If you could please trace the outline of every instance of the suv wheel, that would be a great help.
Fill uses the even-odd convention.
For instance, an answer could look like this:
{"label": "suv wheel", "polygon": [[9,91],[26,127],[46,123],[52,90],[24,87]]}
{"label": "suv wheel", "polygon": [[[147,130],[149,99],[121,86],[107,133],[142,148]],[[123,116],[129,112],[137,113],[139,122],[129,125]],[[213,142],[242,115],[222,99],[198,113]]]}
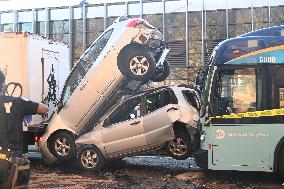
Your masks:
{"label": "suv wheel", "polygon": [[155,72],[155,73],[151,79],[151,81],[155,82],[159,82],[163,81],[169,76],[170,72],[170,66],[167,60],[166,60],[163,62],[163,66],[157,68]]}
{"label": "suv wheel", "polygon": [[191,156],[190,149],[190,136],[186,133],[183,131],[178,130],[176,131],[175,132],[175,138],[169,141],[167,145],[167,149],[169,153],[169,155],[175,159],[182,160],[186,159]]}
{"label": "suv wheel", "polygon": [[278,171],[281,177],[284,177],[284,146],[282,146],[279,152],[278,157]]}
{"label": "suv wheel", "polygon": [[154,74],[155,70],[155,62],[152,56],[148,53],[147,52],[144,47],[140,46],[128,46],[122,51],[119,57],[118,64],[118,66],[123,75],[131,79],[139,81],[145,80],[149,80]]}
{"label": "suv wheel", "polygon": [[75,146],[74,137],[70,134],[66,132],[60,132],[58,133],[57,133],[53,136],[52,137],[50,143],[50,150],[53,155],[59,160],[69,160],[73,158],[75,153]]}
{"label": "suv wheel", "polygon": [[77,158],[77,162],[80,169],[84,171],[99,171],[104,165],[106,160],[105,159],[100,151],[97,147],[91,146],[83,146],[78,152]]}

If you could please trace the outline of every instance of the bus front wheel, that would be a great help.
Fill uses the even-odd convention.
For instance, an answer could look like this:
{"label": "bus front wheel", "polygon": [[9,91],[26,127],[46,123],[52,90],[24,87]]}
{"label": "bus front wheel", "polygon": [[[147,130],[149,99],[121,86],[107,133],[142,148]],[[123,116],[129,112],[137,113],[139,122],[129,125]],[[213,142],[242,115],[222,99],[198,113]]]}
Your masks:
{"label": "bus front wheel", "polygon": [[282,146],[279,152],[278,157],[278,171],[281,177],[284,178],[284,146]]}

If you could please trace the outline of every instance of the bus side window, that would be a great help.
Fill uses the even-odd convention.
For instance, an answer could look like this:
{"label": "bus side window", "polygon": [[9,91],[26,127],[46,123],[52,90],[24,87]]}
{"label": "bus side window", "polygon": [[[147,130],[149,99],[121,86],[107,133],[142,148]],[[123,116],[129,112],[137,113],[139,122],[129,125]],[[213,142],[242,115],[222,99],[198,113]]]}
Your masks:
{"label": "bus side window", "polygon": [[277,77],[276,78],[276,88],[275,86],[276,90],[275,92],[276,98],[276,105],[275,103],[276,107],[274,108],[284,108],[284,80],[283,75],[284,71],[284,67],[283,65],[276,67],[277,72],[276,73]]}

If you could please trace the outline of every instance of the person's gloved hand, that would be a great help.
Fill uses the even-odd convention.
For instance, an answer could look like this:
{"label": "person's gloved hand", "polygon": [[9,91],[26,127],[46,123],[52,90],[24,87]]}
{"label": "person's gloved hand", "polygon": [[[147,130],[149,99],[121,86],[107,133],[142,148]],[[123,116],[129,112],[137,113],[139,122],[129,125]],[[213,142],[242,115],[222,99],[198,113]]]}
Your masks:
{"label": "person's gloved hand", "polygon": [[27,125],[31,123],[32,121],[32,115],[27,115],[25,116],[24,116],[23,120],[26,125],[27,123]]}

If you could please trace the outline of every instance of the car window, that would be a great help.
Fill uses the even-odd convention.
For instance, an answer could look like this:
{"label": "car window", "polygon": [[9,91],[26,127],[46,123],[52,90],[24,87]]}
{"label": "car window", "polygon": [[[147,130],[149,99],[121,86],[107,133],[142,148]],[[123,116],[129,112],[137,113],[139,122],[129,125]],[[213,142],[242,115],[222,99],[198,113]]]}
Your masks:
{"label": "car window", "polygon": [[192,91],[187,90],[183,90],[182,93],[188,103],[190,104],[198,110],[200,109],[200,105],[197,95]]}
{"label": "car window", "polygon": [[65,104],[73,93],[81,81],[85,76],[88,71],[95,62],[95,61],[102,51],[106,45],[113,31],[114,30],[110,30],[106,32],[99,38],[99,39],[95,41],[86,53],[81,57],[72,70],[65,83],[62,94],[61,99],[62,104]]}
{"label": "car window", "polygon": [[72,69],[72,70],[66,81],[62,94],[62,98],[61,100],[62,104],[65,104],[69,98],[75,90],[80,82],[83,78],[85,74],[85,72],[83,68],[78,64]]}
{"label": "car window", "polygon": [[169,104],[177,104],[177,102],[176,98],[174,94],[171,90],[163,90],[163,91],[156,93],[148,94],[146,97],[146,109],[147,113],[151,113],[152,112]]}
{"label": "car window", "polygon": [[141,115],[141,97],[137,97],[128,100],[122,104],[109,116],[109,120],[110,124],[113,124],[140,117]]}
{"label": "car window", "polygon": [[90,69],[95,62],[97,58],[101,53],[104,48],[108,42],[109,39],[113,31],[113,29],[104,33],[99,39],[94,42],[88,50],[79,61],[78,63],[82,64],[82,65],[87,73],[89,69]]}

